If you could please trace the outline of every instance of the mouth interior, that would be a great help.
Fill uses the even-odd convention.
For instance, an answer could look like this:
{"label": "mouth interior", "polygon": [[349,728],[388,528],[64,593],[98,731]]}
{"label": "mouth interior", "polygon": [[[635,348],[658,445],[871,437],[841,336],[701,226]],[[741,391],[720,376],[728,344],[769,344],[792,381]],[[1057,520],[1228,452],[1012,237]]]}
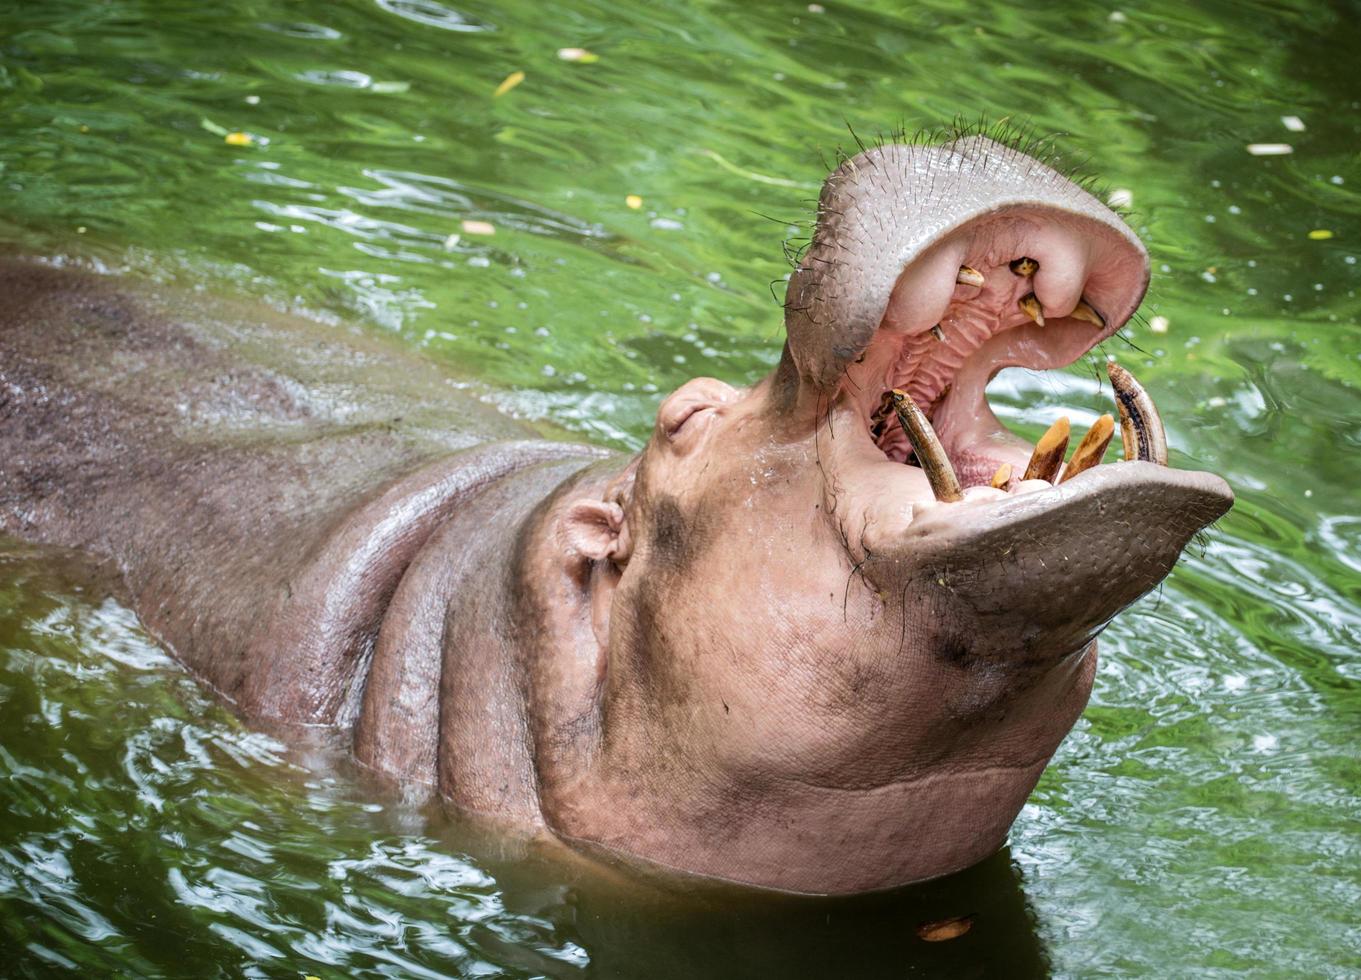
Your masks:
{"label": "mouth interior", "polygon": [[[1120,328],[1143,296],[1144,258],[1110,228],[1088,229],[1044,216],[1009,214],[976,225],[943,242],[904,269],[873,341],[861,361],[859,397],[869,438],[889,462],[918,466],[911,444],[893,412],[890,391],[903,390],[927,416],[962,487],[989,487],[1002,464],[1010,464],[1014,475],[1002,492],[1015,489],[1035,447],[1003,427],[986,401],[986,385],[999,371],[1014,365],[1043,371],[1070,365]],[[941,279],[952,287],[944,296]]]}

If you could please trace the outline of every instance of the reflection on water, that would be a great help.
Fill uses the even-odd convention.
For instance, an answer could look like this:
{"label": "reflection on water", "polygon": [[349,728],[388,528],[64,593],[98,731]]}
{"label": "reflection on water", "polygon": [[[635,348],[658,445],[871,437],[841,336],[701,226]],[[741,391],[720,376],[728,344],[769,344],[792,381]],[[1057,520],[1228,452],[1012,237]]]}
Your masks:
{"label": "reflection on water", "polygon": [[[1017,822],[1009,850],[962,875],[893,895],[826,903],[723,891],[675,892],[606,877],[401,803],[324,745],[297,751],[239,725],[141,635],[131,615],[70,564],[11,543],[0,550],[0,942],[15,973],[292,974],[699,976],[1257,972],[1335,976],[1361,972],[1361,526],[1356,499],[1361,338],[1357,317],[1361,104],[1349,76],[1361,29],[1342,5],[1312,2],[1089,5],[975,2],[690,5],[369,0],[279,5],[0,0],[0,239],[28,252],[65,253],[359,320],[476,377],[486,399],[622,448],[641,444],[660,393],[699,373],[750,381],[778,356],[783,243],[796,245],[825,165],[856,130],[940,125],[955,117],[1028,119],[1127,198],[1153,258],[1154,280],[1140,320],[1103,351],[1133,365],[1163,407],[1176,464],[1224,473],[1240,501],[1165,583],[1107,630],[1093,702]],[[990,395],[1006,424],[1034,435],[1063,410],[1087,422],[1109,404],[1090,362],[1062,374],[1003,373]],[[973,913],[975,926],[963,938],[928,946],[914,932],[920,922]],[[1253,157],[1250,143],[1289,143],[1289,155]],[[586,48],[596,60],[563,60],[560,48]]]}

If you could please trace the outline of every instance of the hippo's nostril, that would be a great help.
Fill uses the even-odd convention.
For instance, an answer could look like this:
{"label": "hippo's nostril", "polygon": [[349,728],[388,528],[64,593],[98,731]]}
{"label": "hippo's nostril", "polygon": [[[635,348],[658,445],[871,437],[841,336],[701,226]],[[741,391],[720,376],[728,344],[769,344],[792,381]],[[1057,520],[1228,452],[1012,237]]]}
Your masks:
{"label": "hippo's nostril", "polygon": [[1031,292],[1018,299],[1018,305],[1040,328],[1046,324],[1042,307],[1035,293]]}
{"label": "hippo's nostril", "polygon": [[985,283],[985,278],[980,272],[973,268],[965,265],[961,265],[958,272],[956,282],[962,284],[978,287],[982,287]]}
{"label": "hippo's nostril", "polygon": [[1016,275],[1025,278],[1029,278],[1033,277],[1040,267],[1038,261],[1028,256],[1023,256],[1010,262],[1009,267],[1011,272]]}

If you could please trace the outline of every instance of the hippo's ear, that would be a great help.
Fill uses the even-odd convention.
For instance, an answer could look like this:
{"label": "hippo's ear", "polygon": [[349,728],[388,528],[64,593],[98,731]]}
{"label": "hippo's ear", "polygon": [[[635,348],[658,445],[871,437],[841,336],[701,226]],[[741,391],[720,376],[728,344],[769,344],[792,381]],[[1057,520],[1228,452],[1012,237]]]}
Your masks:
{"label": "hippo's ear", "polygon": [[596,561],[607,559],[622,561],[627,558],[628,538],[623,509],[618,503],[594,499],[581,499],[568,506],[559,528],[560,538],[567,549],[589,560]]}

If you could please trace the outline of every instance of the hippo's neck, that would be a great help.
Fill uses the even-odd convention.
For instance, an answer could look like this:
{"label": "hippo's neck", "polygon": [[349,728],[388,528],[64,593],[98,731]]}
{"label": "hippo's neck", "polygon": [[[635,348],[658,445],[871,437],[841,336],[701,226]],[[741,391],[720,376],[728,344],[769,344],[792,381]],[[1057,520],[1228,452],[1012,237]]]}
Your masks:
{"label": "hippo's neck", "polygon": [[574,456],[538,460],[487,484],[438,526],[415,554],[396,585],[373,644],[373,655],[355,728],[355,754],[361,762],[404,783],[424,784],[456,807],[525,826],[543,826],[538,804],[543,751],[558,761],[568,735],[559,729],[578,718],[579,734],[592,730],[597,666],[586,583],[574,582],[565,569],[552,527],[563,501],[598,492],[627,462],[617,457],[583,467],[584,446]]}

